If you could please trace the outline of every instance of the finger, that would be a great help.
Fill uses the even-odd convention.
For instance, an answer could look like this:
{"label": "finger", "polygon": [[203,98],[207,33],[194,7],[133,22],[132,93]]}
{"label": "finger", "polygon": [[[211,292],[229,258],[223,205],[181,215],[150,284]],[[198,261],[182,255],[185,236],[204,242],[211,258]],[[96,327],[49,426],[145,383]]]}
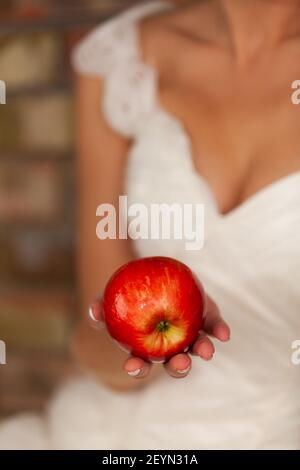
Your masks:
{"label": "finger", "polygon": [[186,354],[181,353],[183,354],[178,354],[172,357],[164,366],[167,373],[171,376],[175,378],[183,378],[187,376],[191,369],[192,363],[191,358]]}
{"label": "finger", "polygon": [[194,344],[192,348],[192,354],[196,355],[207,361],[208,361],[212,359],[215,352],[215,348],[212,342],[205,333],[201,333],[199,337]]}
{"label": "finger", "polygon": [[215,302],[210,298],[208,298],[207,302],[207,312],[206,316],[203,330],[208,334],[213,336],[224,343],[230,339],[230,329],[226,322],[222,319],[219,308]]}
{"label": "finger", "polygon": [[223,342],[229,341],[230,337],[230,329],[228,325],[222,320],[221,321],[217,323],[214,325],[212,335],[219,340]]}
{"label": "finger", "polygon": [[146,362],[140,358],[134,357],[130,357],[130,358],[126,360],[123,367],[125,372],[130,376],[134,378],[143,378],[147,377],[151,369],[151,364]]}

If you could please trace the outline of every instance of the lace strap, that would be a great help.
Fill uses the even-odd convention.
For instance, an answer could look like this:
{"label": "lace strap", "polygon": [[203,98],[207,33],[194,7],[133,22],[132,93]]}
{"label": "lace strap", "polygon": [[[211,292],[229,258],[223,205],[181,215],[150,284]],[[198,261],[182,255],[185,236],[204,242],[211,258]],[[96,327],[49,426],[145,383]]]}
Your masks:
{"label": "lace strap", "polygon": [[165,1],[148,1],[124,12],[95,29],[74,49],[72,56],[73,67],[80,73],[104,77],[105,88],[103,110],[110,125],[117,131],[129,137],[136,136],[146,118],[155,106],[156,84],[156,73],[151,67],[141,62],[137,23],[143,18],[155,13],[172,7],[172,3]]}
{"label": "lace strap", "polygon": [[117,63],[131,59],[139,59],[139,48],[136,41],[135,26],[137,22],[143,18],[155,13],[164,10],[172,5],[166,1],[148,1],[140,5],[133,7],[120,14],[96,28],[74,49],[72,56],[72,62],[75,69],[81,73],[102,76],[108,75]]}

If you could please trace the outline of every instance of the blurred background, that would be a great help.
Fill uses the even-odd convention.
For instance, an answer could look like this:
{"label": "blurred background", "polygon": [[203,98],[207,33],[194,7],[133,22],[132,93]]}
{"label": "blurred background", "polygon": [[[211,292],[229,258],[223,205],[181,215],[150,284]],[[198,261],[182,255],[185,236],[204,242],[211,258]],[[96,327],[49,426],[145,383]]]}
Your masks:
{"label": "blurred background", "polygon": [[121,9],[137,2],[121,0],[0,0],[0,80],[6,81],[7,89],[6,104],[0,105],[0,339],[7,343],[7,365],[0,365],[0,419],[20,411],[41,411],[53,391],[74,369],[68,350],[68,341],[76,313],[76,282],[74,257],[76,196],[72,96],[72,72],[69,59],[71,49],[86,32]]}

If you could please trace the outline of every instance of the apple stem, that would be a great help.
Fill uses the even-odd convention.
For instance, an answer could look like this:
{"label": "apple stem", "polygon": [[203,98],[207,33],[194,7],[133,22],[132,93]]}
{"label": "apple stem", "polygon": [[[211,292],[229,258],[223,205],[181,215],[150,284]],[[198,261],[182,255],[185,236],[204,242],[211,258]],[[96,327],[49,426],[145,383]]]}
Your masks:
{"label": "apple stem", "polygon": [[168,329],[170,325],[169,321],[165,320],[162,320],[157,324],[156,329],[160,332],[164,332]]}

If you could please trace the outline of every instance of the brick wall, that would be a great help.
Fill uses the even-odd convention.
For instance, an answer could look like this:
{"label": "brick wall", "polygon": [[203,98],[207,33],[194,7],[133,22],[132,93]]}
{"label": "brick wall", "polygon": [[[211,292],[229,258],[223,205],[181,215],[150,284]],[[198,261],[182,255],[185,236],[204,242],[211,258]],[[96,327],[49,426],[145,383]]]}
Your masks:
{"label": "brick wall", "polygon": [[68,350],[69,339],[76,310],[76,292],[74,266],[74,221],[76,193],[74,171],[72,84],[69,63],[69,52],[74,42],[88,28],[78,24],[78,17],[74,16],[74,25],[71,21],[75,3],[82,19],[87,11],[88,26],[97,21],[97,14],[89,15],[89,3],[103,17],[124,2],[86,1],[59,1],[1,0],[0,13],[0,80],[5,80],[7,87],[7,103],[0,106],[0,339],[7,343],[7,365],[0,365],[0,417],[22,410],[41,409],[57,384],[73,371],[73,367]]}

